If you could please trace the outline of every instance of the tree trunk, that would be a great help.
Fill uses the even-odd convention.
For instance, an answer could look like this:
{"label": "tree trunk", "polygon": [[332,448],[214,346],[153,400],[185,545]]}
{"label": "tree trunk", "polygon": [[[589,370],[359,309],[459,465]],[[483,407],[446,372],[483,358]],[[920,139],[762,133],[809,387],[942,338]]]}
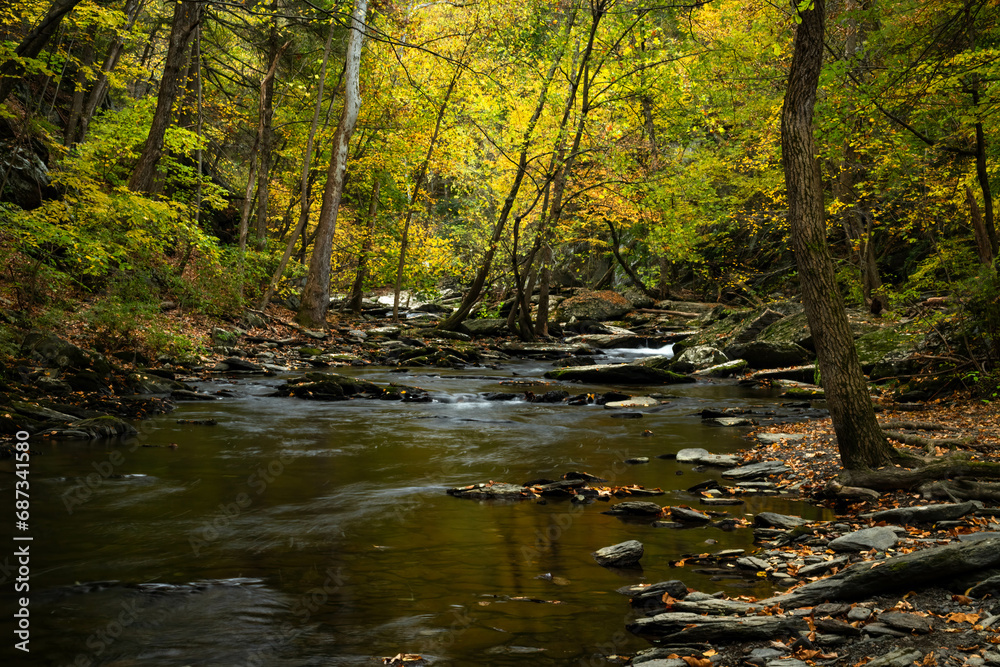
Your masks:
{"label": "tree trunk", "polygon": [[269,40],[269,53],[271,64],[262,84],[259,107],[259,123],[258,134],[260,151],[258,173],[258,201],[256,227],[255,226],[257,250],[263,250],[266,241],[269,192],[269,184],[273,138],[273,98],[275,71],[281,54],[291,43],[287,42],[279,48],[277,30],[273,23]]}
{"label": "tree trunk", "polygon": [[368,223],[359,258],[356,276],[351,292],[349,302],[349,309],[356,314],[360,314],[362,308],[363,288],[368,272],[368,261],[372,250],[381,182],[377,173],[373,185],[368,214]]}
{"label": "tree trunk", "polygon": [[438,111],[434,130],[428,146],[427,152],[416,177],[403,226],[401,237],[398,263],[394,288],[393,313],[393,322],[398,322],[399,301],[405,265],[409,229],[415,207],[420,197],[420,192],[425,180],[431,157],[440,132],[443,119],[453,91],[463,67],[462,62],[465,55],[465,50],[463,50]]}
{"label": "tree trunk", "polygon": [[970,211],[970,215],[974,231],[978,257],[981,263],[987,266],[992,266],[994,257],[991,245],[975,195],[971,187],[966,185],[966,196]]}
{"label": "tree trunk", "polygon": [[[82,0],[55,0],[50,7],[45,17],[25,37],[15,50],[14,54],[19,59],[36,58],[57,30],[63,17],[71,11]],[[23,77],[24,69],[17,60],[9,60],[0,70],[0,104],[4,103],[16,84]]]}
{"label": "tree trunk", "polygon": [[788,199],[790,228],[808,324],[812,333],[827,400],[843,466],[849,470],[879,467],[890,463],[893,451],[878,425],[858,358],[841,296],[837,286],[827,243],[824,213],[823,190],[813,137],[813,112],[824,51],[824,0],[813,0],[812,7],[799,12],[801,21],[796,30],[793,55],[781,119],[782,158]]}
{"label": "tree trunk", "polygon": [[163,151],[164,137],[170,122],[171,113],[182,82],[182,68],[185,63],[188,46],[201,19],[203,4],[192,0],[183,0],[176,5],[173,17],[168,49],[158,93],[157,103],[149,133],[141,154],[128,182],[129,189],[138,192],[152,192],[155,181],[158,163]]}
{"label": "tree trunk", "polygon": [[297,322],[305,326],[318,327],[325,326],[329,303],[332,245],[336,229],[337,216],[344,185],[350,139],[356,123],[361,103],[359,87],[361,54],[367,10],[367,0],[356,0],[351,22],[351,33],[349,37],[346,57],[345,98],[342,115],[333,142],[333,149],[317,227],[317,233],[306,282],[301,297],[301,305],[296,317]]}
{"label": "tree trunk", "polygon": [[127,0],[124,10],[129,22],[126,27],[118,33],[108,50],[100,72],[87,98],[80,121],[79,141],[83,141],[88,131],[90,123],[97,109],[102,102],[109,86],[108,76],[115,68],[123,51],[125,39],[124,35],[132,29],[139,12],[140,4],[138,0]]}
{"label": "tree trunk", "polygon": [[92,26],[87,30],[86,44],[79,64],[74,87],[70,113],[64,132],[64,145],[69,146],[73,144],[78,124],[83,111],[87,86],[87,77],[86,70],[92,66],[95,59],[96,53],[93,42],[96,29]]}
{"label": "tree trunk", "polygon": [[275,289],[293,253],[296,241],[301,235],[303,239],[302,254],[304,258],[306,248],[305,231],[309,216],[312,190],[310,176],[314,142],[322,110],[325,81],[334,32],[335,23],[331,22],[324,50],[324,54],[320,72],[317,93],[317,99],[304,153],[302,171],[300,180],[301,196],[301,205],[299,219],[295,229],[287,242],[286,248],[278,267],[272,277],[267,290],[260,304],[260,310],[265,310],[273,295]]}
{"label": "tree trunk", "polygon": [[544,108],[549,87],[554,78],[565,51],[576,16],[575,5],[565,25],[565,33],[559,49],[542,85],[537,104],[523,134],[516,173],[495,226],[479,269],[468,291],[456,311],[438,325],[441,329],[452,330],[459,326],[468,316],[473,306],[478,300],[487,278],[520,187],[527,170],[527,155],[536,124]]}

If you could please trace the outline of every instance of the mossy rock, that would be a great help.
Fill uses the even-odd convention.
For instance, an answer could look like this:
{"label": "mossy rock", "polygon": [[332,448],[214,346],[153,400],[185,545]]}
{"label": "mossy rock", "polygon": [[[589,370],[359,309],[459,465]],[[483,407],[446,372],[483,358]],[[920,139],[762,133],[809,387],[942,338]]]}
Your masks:
{"label": "mossy rock", "polygon": [[688,383],[696,381],[692,377],[678,374],[673,372],[639,364],[620,364],[618,365],[600,365],[573,367],[554,369],[546,372],[544,377],[565,381],[575,381],[596,384],[623,385],[655,385]]}
{"label": "mossy rock", "polygon": [[298,353],[302,356],[310,357],[317,356],[323,354],[323,350],[321,348],[306,346],[298,348]]}
{"label": "mossy rock", "polygon": [[922,340],[922,336],[901,331],[894,327],[888,327],[857,337],[855,344],[863,371],[872,374],[872,379],[915,373],[916,368],[912,363],[907,361],[915,351],[918,344]]}

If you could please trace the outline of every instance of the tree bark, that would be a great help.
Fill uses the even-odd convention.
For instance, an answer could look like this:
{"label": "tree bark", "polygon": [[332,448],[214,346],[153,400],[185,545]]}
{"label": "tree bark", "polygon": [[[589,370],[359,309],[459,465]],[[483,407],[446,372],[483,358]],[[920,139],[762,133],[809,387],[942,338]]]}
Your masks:
{"label": "tree bark", "polygon": [[[20,59],[36,58],[57,30],[63,18],[79,4],[82,0],[55,0],[50,7],[45,17],[25,37],[15,50],[15,55]],[[4,103],[16,84],[22,77],[24,70],[16,61],[10,60],[0,70],[0,104]]]}
{"label": "tree bark", "polygon": [[827,243],[824,213],[823,190],[813,137],[813,113],[824,50],[824,0],[813,0],[812,6],[798,12],[801,19],[795,35],[794,51],[781,118],[782,159],[786,184],[791,234],[798,267],[804,307],[813,338],[842,464],[847,470],[872,468],[890,464],[893,453],[877,422],[865,379],[862,373],[843,303],[836,281]]}
{"label": "tree bark", "polygon": [[301,297],[301,305],[296,317],[297,322],[305,326],[317,327],[325,326],[329,304],[332,245],[336,229],[338,211],[343,191],[347,163],[349,143],[360,111],[361,100],[359,87],[361,54],[367,11],[367,0],[356,0],[351,22],[351,31],[348,42],[346,61],[345,96],[343,111],[333,142],[333,148],[317,228],[317,232],[306,282]]}
{"label": "tree bark", "polygon": [[141,154],[128,182],[129,189],[138,192],[152,192],[155,183],[158,162],[163,153],[164,137],[170,122],[171,113],[182,83],[182,69],[185,63],[188,46],[202,15],[203,4],[194,0],[183,0],[176,5],[173,17],[168,49],[158,93],[157,103],[149,133]]}
{"label": "tree bark", "polygon": [[966,186],[966,196],[970,211],[970,215],[973,227],[978,256],[981,263],[987,266],[992,266],[994,256],[991,243],[974,193],[970,186]]}

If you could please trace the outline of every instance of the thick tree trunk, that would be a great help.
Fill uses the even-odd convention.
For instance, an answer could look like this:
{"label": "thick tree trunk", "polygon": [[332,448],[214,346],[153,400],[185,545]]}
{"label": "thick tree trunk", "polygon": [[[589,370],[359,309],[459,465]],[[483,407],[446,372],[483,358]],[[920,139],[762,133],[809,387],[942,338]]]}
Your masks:
{"label": "thick tree trunk", "polygon": [[349,143],[360,111],[361,100],[359,87],[361,54],[367,11],[367,0],[356,0],[351,22],[351,31],[347,47],[344,108],[333,142],[333,149],[325,187],[314,246],[306,282],[301,297],[301,305],[296,317],[297,321],[304,326],[319,327],[325,326],[329,303],[332,245],[336,229],[337,216],[343,190],[347,164]]}
{"label": "thick tree trunk", "polygon": [[[45,17],[25,37],[15,50],[15,54],[19,59],[36,58],[57,30],[61,21],[82,0],[55,0],[50,7]],[[16,84],[21,78],[24,72],[23,68],[16,60],[9,60],[0,70],[0,104],[4,103]]]}
{"label": "thick tree trunk", "polygon": [[204,4],[191,0],[183,0],[176,5],[173,17],[169,44],[159,89],[157,103],[149,133],[141,154],[128,182],[129,189],[138,192],[149,192],[153,189],[157,172],[157,166],[163,151],[165,133],[170,123],[171,113],[182,82],[182,69],[185,64],[188,46],[200,21]]}
{"label": "thick tree trunk", "polygon": [[816,349],[819,366],[843,466],[848,469],[872,468],[890,464],[893,452],[877,423],[865,379],[862,373],[843,303],[836,281],[827,243],[824,213],[823,190],[813,137],[813,112],[824,51],[824,0],[813,0],[812,7],[799,12],[801,19],[795,35],[794,51],[782,113],[781,135],[791,234],[799,272],[803,302]]}

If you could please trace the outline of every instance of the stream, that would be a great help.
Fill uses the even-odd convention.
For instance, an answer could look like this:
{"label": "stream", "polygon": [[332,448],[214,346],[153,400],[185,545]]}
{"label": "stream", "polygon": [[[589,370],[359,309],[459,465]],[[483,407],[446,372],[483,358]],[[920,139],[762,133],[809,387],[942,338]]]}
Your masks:
{"label": "stream", "polygon": [[[619,419],[604,407],[482,400],[483,392],[547,391],[558,387],[541,378],[551,362],[520,360],[498,368],[437,369],[335,368],[339,373],[421,387],[433,395],[433,403],[366,400],[319,402],[267,397],[283,377],[222,378],[197,385],[204,391],[228,390],[233,396],[220,401],[180,403],[174,412],[139,423],[140,437],[131,443],[32,440],[32,493],[31,665],[373,665],[380,657],[413,652],[439,665],[606,665],[605,654],[633,654],[649,644],[624,632],[630,605],[615,589],[628,584],[679,578],[694,589],[758,595],[769,592],[766,581],[719,580],[668,564],[683,554],[752,547],[752,529],[664,529],[603,515],[607,502],[479,502],[447,496],[445,488],[493,480],[518,483],[583,470],[617,483],[661,487],[667,495],[642,500],[699,507],[697,499],[683,489],[720,474],[655,457],[693,446],[724,454],[749,446],[742,430],[705,426],[694,413],[706,407],[778,404],[775,391],[746,389],[728,381],[627,389],[628,394],[667,393],[671,401],[637,419]],[[590,552],[631,538],[644,543],[643,571],[618,571],[597,566]],[[722,507],[736,517],[768,510],[820,519],[821,510],[801,501],[751,495],[744,506]],[[178,419],[216,419],[218,426],[180,425]],[[608,391],[607,387],[568,385],[570,393]],[[658,350],[610,352],[615,361]],[[624,459],[650,456],[646,465],[625,465]],[[5,495],[13,476],[2,475]]]}

